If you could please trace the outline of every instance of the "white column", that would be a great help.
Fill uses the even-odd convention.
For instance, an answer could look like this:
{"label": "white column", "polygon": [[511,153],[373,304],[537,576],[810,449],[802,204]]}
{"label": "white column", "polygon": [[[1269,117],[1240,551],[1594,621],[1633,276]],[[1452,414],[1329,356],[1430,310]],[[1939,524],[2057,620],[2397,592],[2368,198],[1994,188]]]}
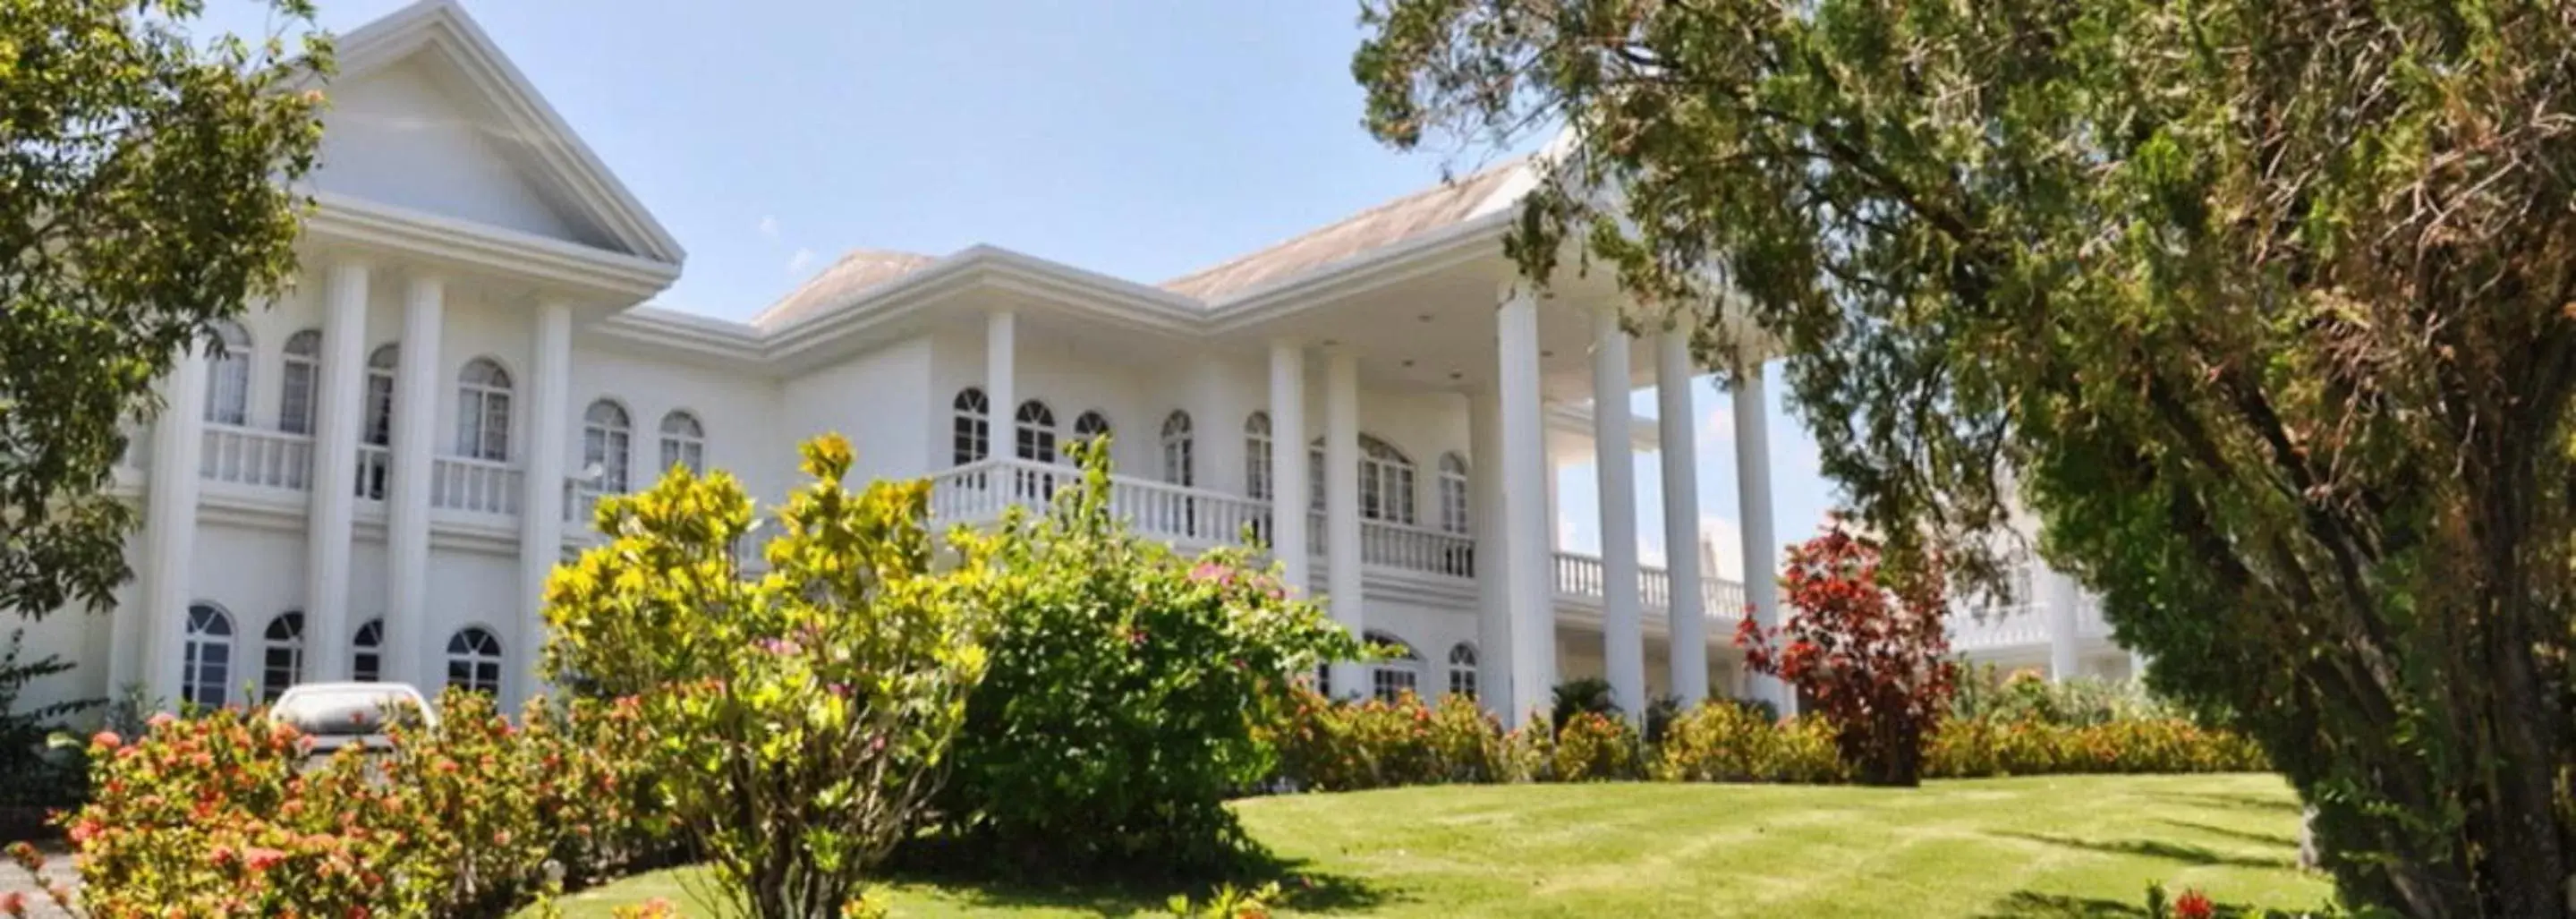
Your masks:
{"label": "white column", "polygon": [[366,315],[370,289],[370,267],[364,262],[342,259],[329,267],[314,421],[305,595],[304,679],[320,682],[347,680],[352,662],[350,614],[350,551],[357,482],[358,447],[362,436]]}
{"label": "white column", "polygon": [[1512,292],[1497,309],[1499,417],[1505,536],[1510,549],[1498,574],[1505,579],[1512,636],[1511,710],[1514,724],[1534,712],[1544,712],[1555,680],[1555,643],[1549,521],[1545,519],[1547,463],[1536,300],[1528,292]]}
{"label": "white column", "polygon": [[1475,539],[1473,573],[1478,591],[1478,694],[1483,707],[1508,723],[1516,719],[1513,705],[1511,608],[1507,602],[1508,588],[1502,573],[1510,570],[1504,515],[1500,406],[1498,390],[1488,386],[1469,394],[1471,519]]}
{"label": "white column", "polygon": [[2077,614],[2078,594],[2076,585],[2070,577],[2040,565],[2034,557],[2031,563],[2035,567],[2032,583],[2039,596],[2030,601],[2042,604],[2050,643],[2050,678],[2061,683],[2080,674],[2078,621]]}
{"label": "white column", "polygon": [[1600,309],[1595,314],[1593,358],[1594,435],[1600,535],[1604,577],[1604,641],[1605,671],[1616,704],[1633,718],[1642,719],[1646,706],[1642,614],[1630,406],[1630,347],[1617,309]]}
{"label": "white column", "polygon": [[[1777,595],[1778,574],[1772,500],[1762,364],[1757,361],[1737,373],[1732,392],[1745,579],[1744,592],[1755,620],[1767,629],[1780,624]],[[1769,676],[1750,676],[1747,684],[1754,696],[1774,702],[1782,716],[1795,713],[1795,696],[1783,682]]]}
{"label": "white column", "polygon": [[1285,585],[1296,593],[1311,595],[1311,561],[1307,535],[1308,468],[1304,414],[1304,358],[1302,348],[1294,342],[1273,342],[1269,357],[1272,483],[1271,488],[1272,551],[1281,565]]}
{"label": "white column", "polygon": [[[990,457],[1009,458],[1016,455],[1016,431],[1015,418],[1018,407],[1015,384],[1016,332],[1015,313],[1007,310],[996,310],[987,316],[985,389],[991,405],[990,422]],[[944,466],[945,457],[934,457],[933,469]]]}
{"label": "white column", "polygon": [[1669,633],[1670,686],[1686,708],[1699,705],[1708,696],[1706,628],[1700,585],[1703,577],[1698,528],[1698,493],[1695,418],[1686,330],[1676,329],[1656,337],[1659,442],[1667,567],[1671,579]]}
{"label": "white column", "polygon": [[429,669],[428,578],[430,488],[437,443],[443,305],[443,282],[433,275],[413,276],[406,290],[403,329],[396,372],[388,495],[388,558],[387,639],[384,660],[388,681],[409,682],[434,693],[437,683]]}
{"label": "white column", "polygon": [[[164,406],[152,427],[152,456],[145,499],[143,554],[137,572],[142,583],[138,614],[118,617],[138,626],[145,639],[138,673],[111,675],[113,691],[127,682],[144,682],[151,694],[175,706],[180,698],[187,607],[195,597],[192,576],[207,379],[209,362],[199,345],[182,349],[170,374],[161,381]],[[236,621],[237,634],[246,623]]]}
{"label": "white column", "polygon": [[542,610],[546,582],[562,557],[563,523],[569,426],[570,306],[558,300],[539,304],[533,322],[530,398],[522,442],[526,444],[521,522],[522,630],[515,655],[523,664],[517,697],[523,700],[544,691],[541,673],[542,648],[548,633]]}
{"label": "white column", "polygon": [[[1326,488],[1326,544],[1329,584],[1329,608],[1334,620],[1357,637],[1365,633],[1358,468],[1359,431],[1356,358],[1352,353],[1335,347],[1326,353],[1326,425],[1323,474]],[[1354,662],[1334,663],[1330,680],[1336,696],[1359,697],[1367,695],[1366,669]]]}

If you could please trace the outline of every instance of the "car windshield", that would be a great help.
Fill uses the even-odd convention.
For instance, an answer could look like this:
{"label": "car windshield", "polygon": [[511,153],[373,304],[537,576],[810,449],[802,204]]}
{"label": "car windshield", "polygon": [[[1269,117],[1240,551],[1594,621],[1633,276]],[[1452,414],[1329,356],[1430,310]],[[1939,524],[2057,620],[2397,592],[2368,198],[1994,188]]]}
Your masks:
{"label": "car windshield", "polygon": [[272,712],[272,716],[293,726],[300,732],[317,737],[340,737],[371,735],[383,732],[389,707],[409,726],[420,723],[419,707],[404,693],[378,691],[350,691],[307,694],[288,700]]}

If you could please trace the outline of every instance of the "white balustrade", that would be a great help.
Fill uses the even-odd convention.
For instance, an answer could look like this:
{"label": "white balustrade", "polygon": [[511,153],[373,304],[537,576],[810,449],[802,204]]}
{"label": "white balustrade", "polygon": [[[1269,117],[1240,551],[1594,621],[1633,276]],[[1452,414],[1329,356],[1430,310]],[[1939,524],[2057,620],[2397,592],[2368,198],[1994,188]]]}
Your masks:
{"label": "white balustrade", "polygon": [[[1568,552],[1556,552],[1554,556],[1555,589],[1558,595],[1597,603],[1603,599],[1606,574],[1600,557]],[[1738,582],[1703,577],[1701,585],[1702,613],[1707,619],[1740,620],[1744,611],[1743,586]],[[1656,566],[1641,566],[1639,576],[1641,604],[1645,611],[1661,613],[1670,609],[1671,581],[1668,569]]]}
{"label": "white balustrade", "polygon": [[201,477],[211,481],[265,488],[301,491],[309,487],[313,444],[308,436],[209,423],[205,427],[200,462]]}
{"label": "white balustrade", "polygon": [[1969,651],[2048,644],[2049,638],[2048,625],[2040,607],[2032,603],[2008,606],[1991,606],[1978,609],[1954,609],[1949,617],[1952,651]]}
{"label": "white balustrade", "polygon": [[519,509],[522,473],[519,469],[500,462],[471,458],[440,456],[433,460],[430,504],[435,508],[486,514],[515,515]]}
{"label": "white balustrade", "polygon": [[388,447],[375,444],[360,444],[357,454],[358,468],[354,486],[357,497],[363,500],[382,501],[387,497],[390,477],[391,454]]}
{"label": "white balustrade", "polygon": [[1362,563],[1410,571],[1458,577],[1472,576],[1472,540],[1466,536],[1423,527],[1383,521],[1365,520],[1361,523]]}
{"label": "white balustrade", "polygon": [[[1109,498],[1111,512],[1126,519],[1139,534],[1170,540],[1199,543],[1228,543],[1238,541],[1247,528],[1266,530],[1268,505],[1245,498],[1160,482],[1114,475],[1110,477]],[[1043,512],[1061,491],[1080,485],[1082,471],[1067,466],[1014,459],[993,459],[936,472],[929,503],[933,520],[940,523],[977,523],[998,519],[1007,508],[1020,507],[1031,513]]]}

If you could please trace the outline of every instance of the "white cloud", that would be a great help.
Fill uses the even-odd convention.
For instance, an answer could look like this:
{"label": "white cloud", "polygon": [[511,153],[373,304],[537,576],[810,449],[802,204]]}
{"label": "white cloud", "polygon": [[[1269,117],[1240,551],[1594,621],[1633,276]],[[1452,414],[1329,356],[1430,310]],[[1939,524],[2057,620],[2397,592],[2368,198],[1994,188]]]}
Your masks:
{"label": "white cloud", "polygon": [[786,272],[792,275],[803,272],[812,262],[815,256],[811,249],[801,247],[796,249],[789,259],[785,267]]}
{"label": "white cloud", "polygon": [[1697,433],[1697,444],[1703,451],[1732,445],[1734,436],[1734,418],[1731,403],[1722,402],[1710,410],[1701,421]]}
{"label": "white cloud", "polygon": [[772,241],[780,239],[780,230],[777,218],[773,216],[763,216],[757,224],[757,229],[761,236]]}

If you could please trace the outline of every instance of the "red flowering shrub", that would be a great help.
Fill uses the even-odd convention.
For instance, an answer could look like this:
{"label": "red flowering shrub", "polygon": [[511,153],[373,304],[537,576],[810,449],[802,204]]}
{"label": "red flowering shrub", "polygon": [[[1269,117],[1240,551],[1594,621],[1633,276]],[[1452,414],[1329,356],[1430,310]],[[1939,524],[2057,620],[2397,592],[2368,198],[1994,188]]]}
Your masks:
{"label": "red flowering shrub", "polygon": [[1766,630],[1747,617],[1735,638],[1752,670],[1779,677],[1796,688],[1834,729],[1839,753],[1860,781],[1872,784],[1917,785],[1925,737],[1934,731],[1957,680],[1956,665],[1949,661],[1939,572],[1884,568],[1877,543],[1834,526],[1817,538],[1791,548],[1780,578],[1784,603],[1793,611],[1784,627]]}
{"label": "red flowering shrub", "polygon": [[[81,864],[80,907],[95,916],[190,915],[423,916],[494,915],[533,898],[552,884],[548,860],[575,878],[595,876],[646,844],[649,824],[620,808],[615,790],[642,761],[613,707],[553,712],[534,706],[520,725],[501,718],[481,695],[451,692],[440,702],[444,717],[435,731],[394,731],[394,749],[374,756],[353,745],[327,760],[307,763],[308,740],[251,712],[226,709],[186,719],[157,715],[147,735],[131,742],[105,731],[91,740],[93,800],[62,820]],[[42,857],[24,848],[11,853],[34,869]]]}

